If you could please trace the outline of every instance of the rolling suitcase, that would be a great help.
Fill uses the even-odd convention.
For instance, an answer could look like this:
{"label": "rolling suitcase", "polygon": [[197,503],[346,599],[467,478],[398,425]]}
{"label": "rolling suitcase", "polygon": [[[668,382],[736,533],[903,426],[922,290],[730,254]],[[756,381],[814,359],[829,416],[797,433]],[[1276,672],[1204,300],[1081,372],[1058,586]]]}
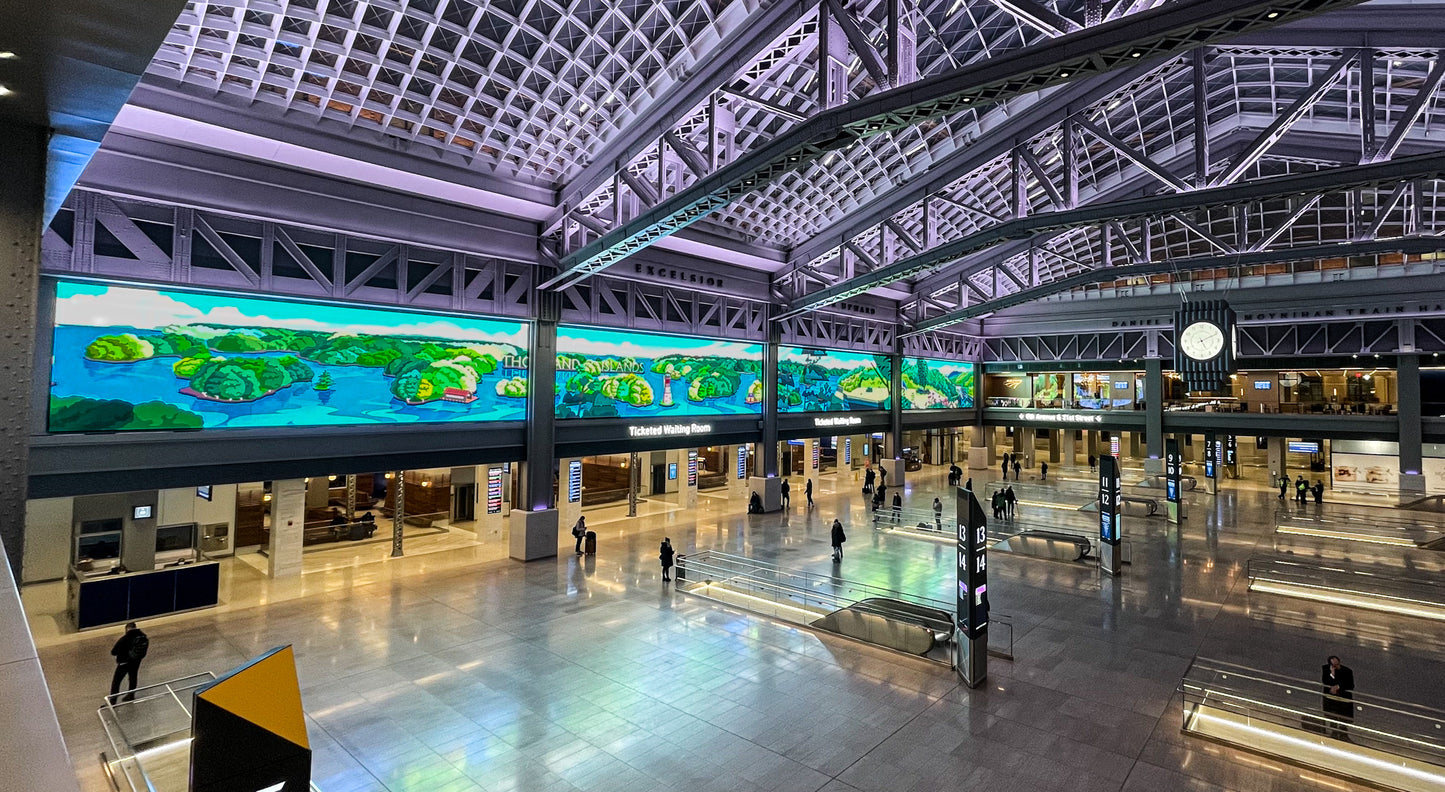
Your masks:
{"label": "rolling suitcase", "polygon": [[590,530],[586,532],[584,540],[584,553],[588,555],[595,555],[597,547],[597,536],[595,531]]}

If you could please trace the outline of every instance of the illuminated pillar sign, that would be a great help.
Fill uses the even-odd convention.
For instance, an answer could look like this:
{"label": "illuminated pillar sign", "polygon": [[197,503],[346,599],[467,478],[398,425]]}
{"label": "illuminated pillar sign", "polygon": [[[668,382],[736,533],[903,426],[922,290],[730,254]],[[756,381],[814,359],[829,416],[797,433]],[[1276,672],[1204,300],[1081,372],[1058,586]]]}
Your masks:
{"label": "illuminated pillar sign", "polygon": [[737,447],[736,462],[736,476],[737,480],[744,480],[746,477],[748,449],[746,445],[741,445]]}
{"label": "illuminated pillar sign", "polygon": [[1110,454],[1116,457],[1119,455],[1120,443],[1119,437],[1116,435],[1110,437]]}
{"label": "illuminated pillar sign", "polygon": [[1117,458],[1113,456],[1104,456],[1099,461],[1099,488],[1098,492],[1100,513],[1100,538],[1102,542],[1116,546],[1120,540],[1121,477]]}
{"label": "illuminated pillar sign", "polygon": [[1166,477],[1166,490],[1168,502],[1175,504],[1179,503],[1180,497],[1181,473],[1181,459],[1178,440],[1171,438],[1166,441],[1165,469]]}
{"label": "illuminated pillar sign", "polygon": [[1217,465],[1216,443],[1214,433],[1210,432],[1205,435],[1205,469],[1206,477],[1211,478],[1215,478]]}
{"label": "illuminated pillar sign", "polygon": [[503,497],[503,470],[499,467],[492,467],[488,469],[487,488],[487,514],[497,514],[501,512]]}
{"label": "illuminated pillar sign", "polygon": [[1237,438],[1233,435],[1227,435],[1225,440],[1223,457],[1225,465],[1232,467],[1237,464]]}
{"label": "illuminated pillar sign", "polygon": [[571,460],[569,463],[568,478],[568,503],[576,503],[580,502],[581,491],[582,487],[582,464],[580,460]]}
{"label": "illuminated pillar sign", "polygon": [[687,482],[689,487],[696,487],[698,479],[698,455],[695,449],[688,450],[687,471]]}
{"label": "illuminated pillar sign", "polygon": [[850,466],[852,463],[852,443],[851,438],[845,438],[844,443],[844,464]]}
{"label": "illuminated pillar sign", "polygon": [[812,447],[812,469],[815,470],[819,469],[820,465],[820,443],[814,440]]}
{"label": "illuminated pillar sign", "polygon": [[986,520],[976,498],[968,490],[959,490],[959,511],[965,511],[966,519],[959,520],[957,529],[958,543],[958,573],[957,616],[960,627],[967,638],[976,639],[986,635],[988,615],[987,599]]}

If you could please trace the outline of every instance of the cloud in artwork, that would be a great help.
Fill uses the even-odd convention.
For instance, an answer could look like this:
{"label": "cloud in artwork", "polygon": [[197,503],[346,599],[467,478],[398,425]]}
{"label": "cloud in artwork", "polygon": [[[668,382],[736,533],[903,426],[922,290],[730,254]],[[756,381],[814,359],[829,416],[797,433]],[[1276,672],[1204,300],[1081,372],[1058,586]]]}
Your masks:
{"label": "cloud in artwork", "polygon": [[160,329],[171,325],[198,324],[255,326],[330,333],[367,334],[510,344],[525,349],[528,341],[526,325],[510,322],[499,323],[497,329],[469,327],[464,320],[453,321],[444,317],[408,312],[371,309],[358,306],[332,306],[214,295],[160,292],[156,290],[110,286],[102,294],[84,291],[58,296],[54,318],[57,325],[104,327],[127,326],[139,329]]}

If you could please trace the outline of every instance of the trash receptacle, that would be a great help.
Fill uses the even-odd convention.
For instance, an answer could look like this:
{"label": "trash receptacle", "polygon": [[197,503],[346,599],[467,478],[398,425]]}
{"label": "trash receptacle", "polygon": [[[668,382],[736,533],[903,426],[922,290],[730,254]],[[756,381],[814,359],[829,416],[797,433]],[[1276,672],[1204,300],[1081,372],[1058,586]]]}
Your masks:
{"label": "trash receptacle", "polygon": [[595,531],[588,530],[585,534],[584,545],[584,553],[588,555],[595,555],[597,548],[597,535]]}

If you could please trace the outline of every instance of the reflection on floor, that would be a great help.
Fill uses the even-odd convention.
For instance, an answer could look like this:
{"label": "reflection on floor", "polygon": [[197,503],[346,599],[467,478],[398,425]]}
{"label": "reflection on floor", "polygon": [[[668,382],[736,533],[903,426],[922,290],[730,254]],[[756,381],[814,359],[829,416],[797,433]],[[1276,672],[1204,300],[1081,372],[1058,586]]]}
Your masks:
{"label": "reflection on floor", "polygon": [[[1109,792],[1363,790],[1359,785],[1181,734],[1182,712],[1174,687],[1195,654],[1310,678],[1330,653],[1354,667],[1360,691],[1438,706],[1445,701],[1445,665],[1434,643],[1413,641],[1419,620],[1247,593],[1244,560],[1272,550],[1275,511],[1344,513],[1354,507],[1281,504],[1264,484],[1230,481],[1218,497],[1200,493],[1181,530],[1152,519],[1126,523],[1135,561],[1120,579],[1101,577],[1095,568],[998,554],[990,562],[993,607],[1013,617],[1015,661],[992,661],[988,685],[965,690],[946,669],[673,591],[659,582],[658,542],[666,534],[681,553],[707,547],[943,600],[952,595],[954,549],[870,529],[857,484],[847,473],[819,479],[816,510],[805,510],[797,477],[791,510],[749,518],[739,503],[700,496],[697,509],[662,508],[630,520],[623,505],[588,512],[588,523],[601,529],[599,555],[577,558],[564,531],[559,558],[524,565],[506,560],[505,544],[484,540],[472,546],[270,581],[244,562],[228,563],[221,608],[148,622],[152,650],[140,674],[147,683],[202,670],[222,671],[278,644],[295,645],[315,757],[316,782],[323,791],[630,790],[889,792],[930,789]],[[37,628],[45,670],[83,788],[101,791],[95,709],[108,683],[114,631],[69,636]],[[943,491],[944,469],[908,473],[904,506],[924,508]],[[835,516],[851,527],[844,564],[831,563],[828,528]],[[1087,467],[1051,466],[1051,472],[1087,477]],[[998,473],[972,470],[977,487]]]}

